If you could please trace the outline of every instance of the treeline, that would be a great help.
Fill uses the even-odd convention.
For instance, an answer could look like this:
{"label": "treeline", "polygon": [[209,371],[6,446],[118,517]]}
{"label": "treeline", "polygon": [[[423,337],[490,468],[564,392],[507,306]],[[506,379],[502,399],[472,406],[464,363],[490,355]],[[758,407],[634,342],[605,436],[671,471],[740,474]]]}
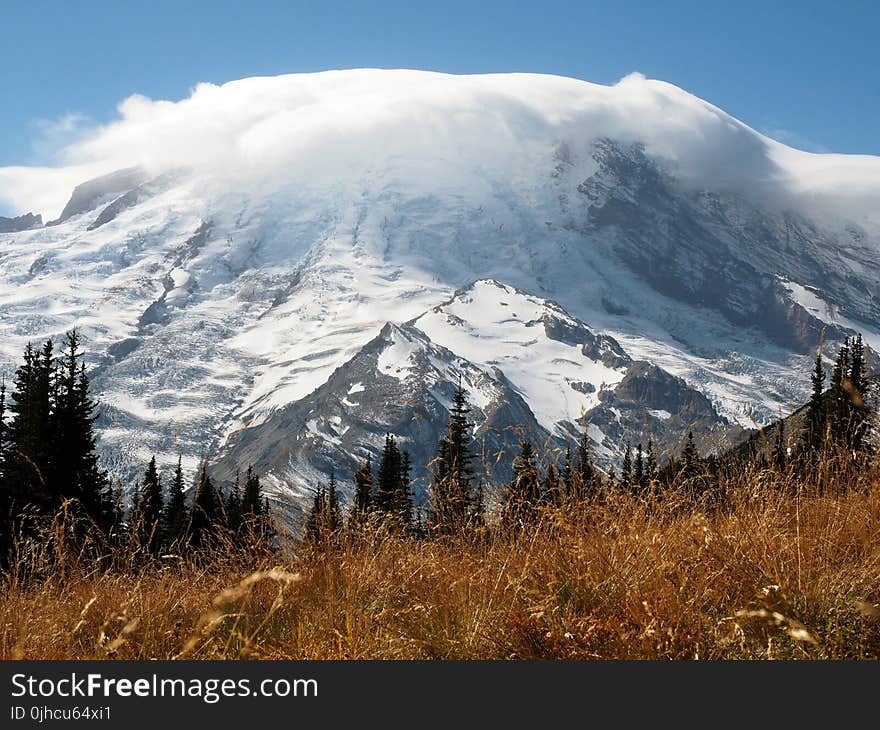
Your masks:
{"label": "treeline", "polygon": [[261,492],[259,476],[249,469],[243,485],[239,481],[225,494],[214,486],[203,465],[193,489],[187,496],[180,459],[166,489],[157,470],[155,458],[147,465],[141,482],[134,485],[131,509],[126,509],[121,482],[113,485],[99,464],[94,427],[98,406],[89,393],[89,381],[76,330],[67,333],[60,356],[56,356],[54,343],[49,339],[38,351],[29,343],[9,387],[0,381],[0,561],[8,554],[16,535],[26,535],[64,506],[72,514],[74,537],[88,535],[94,540],[96,530],[109,550],[124,548],[156,556],[161,551],[201,545],[210,534],[220,533],[243,540],[269,533],[268,505]]}
{"label": "treeline", "polygon": [[[132,489],[131,506],[126,510],[121,483],[112,484],[98,462],[94,425],[97,415],[76,331],[67,333],[61,354],[57,356],[50,340],[38,351],[29,344],[9,387],[0,382],[0,548],[7,555],[16,534],[24,534],[33,522],[53,515],[64,505],[73,510],[80,533],[98,531],[109,550],[121,549],[149,556],[203,546],[215,534],[240,545],[251,545],[256,537],[267,545],[273,535],[267,499],[263,496],[258,474],[250,469],[225,491],[215,486],[203,464],[191,489],[186,491],[180,458],[172,475],[163,480],[153,457]],[[529,438],[523,437],[512,465],[512,479],[493,495],[500,527],[515,530],[529,525],[548,507],[574,505],[597,499],[614,489],[658,496],[668,490],[718,504],[723,473],[735,459],[793,474],[812,474],[828,449],[848,454],[855,460],[873,457],[868,367],[862,337],[845,340],[837,355],[827,390],[822,355],[816,357],[810,400],[798,416],[777,422],[770,448],[758,448],[760,441],[723,455],[701,456],[690,432],[680,454],[659,458],[654,442],[626,446],[619,475],[612,468],[607,474],[594,465],[586,432],[556,460],[541,460]],[[422,537],[484,530],[487,520],[487,485],[479,475],[466,396],[460,381],[454,394],[445,431],[428,466],[430,479],[427,507],[415,504],[411,458],[392,434],[388,434],[376,469],[368,456],[355,472],[353,498],[344,506],[335,472],[326,485],[318,484],[303,527],[303,536],[311,543],[378,524],[400,533]],[[796,422],[798,433],[786,434]]]}
{"label": "treeline", "polygon": [[[848,453],[853,461],[873,457],[874,448],[869,437],[873,415],[868,396],[870,381],[865,348],[861,334],[844,342],[836,357],[828,389],[824,388],[825,374],[821,351],[817,356],[812,378],[812,394],[796,434],[787,434],[792,419],[782,419],[773,425],[776,437],[769,446],[754,438],[751,449],[735,449],[725,454],[701,456],[690,431],[680,453],[659,458],[651,438],[644,444],[626,445],[619,477],[613,467],[607,474],[594,466],[586,429],[575,446],[574,456],[570,445],[559,462],[541,466],[532,441],[522,437],[513,465],[513,477],[500,492],[499,526],[514,530],[530,524],[546,507],[572,505],[603,497],[610,490],[628,490],[636,494],[659,496],[673,488],[677,494],[717,505],[725,498],[719,487],[727,470],[742,467],[744,459],[756,466],[806,478],[813,474],[824,453]],[[449,413],[446,431],[437,445],[435,457],[428,466],[431,476],[428,509],[413,508],[409,455],[400,449],[393,435],[388,433],[378,469],[375,474],[370,456],[362,462],[354,475],[354,496],[346,514],[342,508],[336,475],[332,473],[329,485],[318,484],[304,530],[305,538],[316,543],[343,532],[355,532],[366,524],[381,524],[416,536],[439,535],[486,527],[485,483],[477,476],[472,429],[465,393],[459,381]]]}

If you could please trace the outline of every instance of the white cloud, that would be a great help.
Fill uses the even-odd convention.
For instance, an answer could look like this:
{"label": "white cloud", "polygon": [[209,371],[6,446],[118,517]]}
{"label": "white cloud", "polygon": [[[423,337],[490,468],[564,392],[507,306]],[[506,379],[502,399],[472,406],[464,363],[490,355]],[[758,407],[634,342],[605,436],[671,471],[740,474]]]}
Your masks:
{"label": "white cloud", "polygon": [[56,128],[76,137],[60,151],[57,169],[0,168],[0,194],[20,210],[33,209],[50,218],[61,210],[73,185],[91,175],[140,164],[156,172],[173,167],[194,168],[222,186],[361,184],[377,169],[392,170],[397,181],[420,187],[473,185],[476,170],[483,179],[507,180],[512,184],[534,182],[547,166],[550,152],[564,141],[575,154],[585,153],[595,138],[608,136],[624,141],[642,141],[651,153],[671,161],[683,179],[696,186],[728,187],[763,196],[782,191],[841,198],[861,204],[875,200],[880,158],[834,155],[817,156],[791,149],[756,132],[719,109],[671,85],[632,74],[611,87],[566,78],[528,74],[461,76],[411,71],[358,70],[244,79],[222,85],[198,84],[189,97],[179,102],[155,101],[136,94],[121,102],[114,122],[85,131],[80,118],[60,119]]}

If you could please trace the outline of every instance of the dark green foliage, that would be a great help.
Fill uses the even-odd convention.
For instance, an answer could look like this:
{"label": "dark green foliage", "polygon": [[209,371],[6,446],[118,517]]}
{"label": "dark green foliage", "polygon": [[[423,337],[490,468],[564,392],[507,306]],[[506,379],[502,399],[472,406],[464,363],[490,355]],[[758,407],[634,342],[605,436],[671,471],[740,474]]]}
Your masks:
{"label": "dark green foliage", "polygon": [[193,499],[189,528],[189,538],[193,545],[198,546],[205,543],[221,519],[221,506],[219,497],[213,484],[207,472],[207,467],[203,464],[201,468]]}
{"label": "dark green foliage", "polygon": [[168,491],[168,497],[163,514],[163,527],[162,532],[165,545],[169,547],[179,543],[185,539],[187,530],[189,517],[186,503],[183,482],[182,460],[179,456],[173,479]]}
{"label": "dark green foliage", "polygon": [[622,464],[621,475],[621,481],[624,487],[631,487],[633,483],[633,476],[632,453],[631,445],[627,442]]}
{"label": "dark green foliage", "polygon": [[142,485],[135,498],[135,503],[132,513],[131,523],[138,545],[149,554],[154,555],[158,553],[161,545],[161,519],[163,511],[163,503],[161,483],[157,471],[155,457],[153,457],[146,468]]}
{"label": "dark green foliage", "polygon": [[377,480],[374,502],[375,507],[390,524],[403,528],[409,528],[412,521],[412,499],[409,456],[407,452],[401,452],[393,436],[389,432],[386,436],[385,444],[377,475]]}
{"label": "dark green foliage", "polygon": [[[814,369],[811,378],[811,394],[807,409],[806,426],[804,430],[801,447],[808,459],[821,448],[824,438],[826,425],[826,408],[823,393],[825,376],[822,359],[821,350],[816,356]],[[834,377],[842,382],[844,371],[835,371]],[[845,358],[845,353],[843,349],[840,354]],[[837,363],[840,365],[840,358]]]}
{"label": "dark green foliage", "polygon": [[372,458],[368,454],[366,460],[362,462],[354,476],[355,486],[354,497],[349,518],[352,526],[362,525],[371,511],[373,504],[373,481]]}
{"label": "dark green foliage", "polygon": [[530,440],[524,438],[520,443],[520,451],[513,463],[513,478],[506,491],[504,505],[504,520],[510,528],[517,528],[533,521],[537,514],[537,508],[541,500],[539,480],[539,471],[536,465],[533,448]]}
{"label": "dark green foliage", "polygon": [[470,413],[460,379],[449,412],[446,434],[439,441],[437,457],[434,461],[434,476],[432,486],[433,508],[431,514],[431,521],[433,529],[443,532],[451,532],[462,528],[467,524],[472,508],[473,496],[471,492],[474,470],[471,464],[474,457],[471,451],[471,424],[467,418]]}

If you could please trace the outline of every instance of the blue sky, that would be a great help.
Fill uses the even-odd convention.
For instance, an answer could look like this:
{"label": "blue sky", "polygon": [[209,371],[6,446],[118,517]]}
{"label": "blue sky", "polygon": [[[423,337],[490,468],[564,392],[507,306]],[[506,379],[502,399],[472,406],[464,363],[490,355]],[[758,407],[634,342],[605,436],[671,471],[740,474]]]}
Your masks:
{"label": "blue sky", "polygon": [[51,163],[55,151],[89,127],[112,119],[119,101],[136,92],[152,98],[181,99],[197,81],[222,82],[247,76],[365,66],[418,68],[461,73],[527,71],[560,74],[608,84],[633,71],[670,81],[715,104],[759,130],[795,146],[808,150],[880,154],[880,55],[877,36],[880,29],[880,2],[751,2],[674,1],[662,2],[501,2],[487,1],[425,3],[378,0],[371,2],[213,2],[151,0],[147,2],[48,2],[16,0],[4,4],[0,61],[3,110],[0,114],[0,165]]}

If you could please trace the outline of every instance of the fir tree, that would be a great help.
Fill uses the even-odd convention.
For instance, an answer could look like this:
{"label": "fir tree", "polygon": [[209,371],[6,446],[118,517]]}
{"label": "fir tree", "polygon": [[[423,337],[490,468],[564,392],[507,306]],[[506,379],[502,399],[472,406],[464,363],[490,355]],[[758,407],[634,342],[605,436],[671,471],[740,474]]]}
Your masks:
{"label": "fir tree", "polygon": [[647,445],[645,459],[645,476],[648,484],[652,483],[658,478],[659,472],[659,467],[655,451],[653,440],[649,438]]}
{"label": "fir tree", "polygon": [[145,471],[142,485],[137,494],[131,520],[133,529],[137,531],[137,544],[149,554],[154,555],[158,553],[161,544],[160,531],[160,523],[163,510],[162,489],[156,466],[155,457],[152,457]]}
{"label": "fir tree", "polygon": [[[24,351],[23,363],[14,374],[10,399],[6,405],[11,417],[6,429],[7,451],[3,466],[3,487],[7,497],[11,519],[15,520],[29,504],[45,514],[54,511],[60,503],[60,496],[53,493],[47,480],[49,469],[47,449],[52,440],[51,435],[50,406],[48,382],[52,375],[46,372],[46,362],[29,342]],[[51,355],[51,343],[47,343],[48,350]]]}
{"label": "fir tree", "polygon": [[869,426],[869,410],[866,404],[867,386],[867,367],[865,351],[862,335],[858,334],[852,341],[850,360],[849,379],[847,391],[848,429],[847,435],[849,448],[854,452],[859,452],[863,450],[865,439]]}
{"label": "fir tree", "polygon": [[351,507],[350,522],[354,525],[363,525],[372,507],[373,478],[372,457],[368,454],[366,459],[362,462],[354,476],[355,486],[354,499]]}
{"label": "fir tree", "polygon": [[643,448],[641,443],[638,443],[637,446],[635,460],[633,466],[633,482],[635,487],[643,488],[646,482],[645,477]]}
{"label": "fir tree", "polygon": [[394,513],[398,524],[404,529],[408,529],[412,526],[413,498],[411,472],[411,461],[409,453],[405,450],[401,453],[400,462],[400,468],[394,501]]}
{"label": "fir tree", "polygon": [[471,491],[474,470],[471,464],[473,457],[470,446],[472,425],[467,418],[470,412],[460,378],[453,396],[453,401],[449,411],[446,434],[439,441],[432,488],[433,506],[432,521],[436,529],[445,532],[456,530],[464,526],[468,520],[472,498]]}
{"label": "fir tree", "polygon": [[596,470],[593,464],[591,456],[590,440],[586,425],[581,435],[578,444],[578,463],[576,484],[578,488],[570,495],[578,500],[587,498],[592,490],[592,487],[596,478]]}
{"label": "fir tree", "polygon": [[785,472],[787,463],[788,456],[785,435],[785,421],[781,418],[777,423],[775,438],[772,451],[771,458],[774,468],[781,473]]}
{"label": "fir tree", "polygon": [[[819,450],[823,441],[826,424],[826,410],[823,396],[825,375],[822,360],[821,350],[816,356],[814,368],[811,378],[811,395],[807,407],[806,424],[802,440],[802,448],[805,453],[811,454]],[[835,377],[840,377],[841,381],[844,376],[843,371],[839,374],[835,372]]]}
{"label": "fir tree", "polygon": [[216,525],[220,516],[220,507],[215,488],[207,472],[206,465],[203,464],[200,471],[197,484],[193,498],[189,526],[190,541],[196,546],[204,545]]}
{"label": "fir tree", "polygon": [[544,502],[551,505],[558,506],[563,503],[564,497],[558,472],[553,464],[549,464],[544,476],[541,491],[541,496]]}
{"label": "fir tree", "polygon": [[631,445],[627,442],[621,469],[621,481],[624,487],[628,487],[632,486],[633,482],[632,452]]}
{"label": "fir tree", "polygon": [[566,450],[562,468],[560,474],[561,485],[565,495],[570,499],[573,495],[573,476],[574,476],[570,444],[566,444]]}
{"label": "fir tree", "polygon": [[317,488],[314,493],[312,506],[306,521],[304,528],[304,537],[310,542],[317,543],[324,539],[325,533],[325,520],[327,509],[327,502],[326,495],[323,484],[319,483]]}
{"label": "fir tree", "polygon": [[326,512],[326,529],[331,533],[335,533],[339,532],[342,526],[341,511],[335,474],[335,470],[331,469],[330,478],[327,489]]}
{"label": "fir tree", "polygon": [[533,520],[537,513],[537,507],[540,501],[540,492],[538,470],[534,460],[534,454],[531,442],[526,438],[520,442],[520,452],[515,458],[513,464],[513,478],[506,491],[504,508],[505,512],[505,521],[508,527],[519,527]]}
{"label": "fir tree", "polygon": [[163,514],[163,539],[166,546],[172,546],[185,539],[188,517],[183,481],[182,459],[179,455],[178,461],[171,484],[168,490],[168,497]]}
{"label": "fir tree", "polygon": [[234,534],[238,533],[242,525],[243,516],[242,505],[241,478],[237,471],[232,488],[228,492],[224,505],[224,509],[227,527]]}

